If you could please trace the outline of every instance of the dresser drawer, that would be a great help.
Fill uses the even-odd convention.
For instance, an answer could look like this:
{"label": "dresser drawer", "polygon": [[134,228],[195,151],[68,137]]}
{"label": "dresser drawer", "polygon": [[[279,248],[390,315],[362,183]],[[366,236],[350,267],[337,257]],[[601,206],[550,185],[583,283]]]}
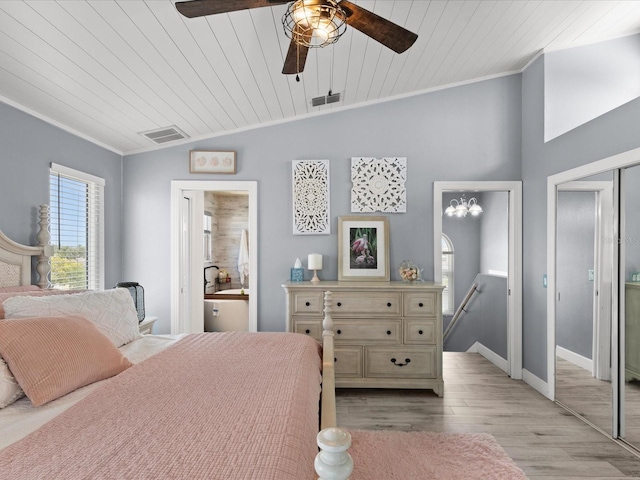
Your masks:
{"label": "dresser drawer", "polygon": [[316,292],[297,292],[293,294],[293,311],[292,313],[297,315],[302,314],[318,315],[323,313],[324,303],[323,298],[323,294],[320,290]]}
{"label": "dresser drawer", "polygon": [[437,356],[437,348],[428,346],[417,347],[391,346],[371,346],[365,347],[365,377],[385,377],[408,378],[436,378],[438,373]]}
{"label": "dresser drawer", "polygon": [[404,316],[419,316],[436,315],[437,303],[437,294],[433,292],[405,292],[403,301],[404,305]]}
{"label": "dresser drawer", "polygon": [[295,333],[305,334],[310,336],[317,340],[317,341],[322,342],[322,327],[321,320],[301,320],[296,320],[294,324],[295,325],[294,330]]}
{"label": "dresser drawer", "polygon": [[400,316],[402,308],[401,293],[388,292],[349,292],[348,293],[338,292],[333,293],[332,314],[335,317],[347,315],[386,316]]}
{"label": "dresser drawer", "polygon": [[355,343],[359,344],[374,343],[387,343],[400,344],[402,334],[401,321],[398,319],[382,319],[366,321],[362,320],[338,321],[334,321],[334,339],[336,344]]}
{"label": "dresser drawer", "polygon": [[345,346],[343,347],[335,347],[334,351],[335,369],[335,373],[337,377],[363,377],[363,370],[362,347],[356,346]]}
{"label": "dresser drawer", "polygon": [[436,328],[437,322],[436,318],[426,319],[428,320],[407,318],[404,321],[404,344],[437,344],[437,336]]}

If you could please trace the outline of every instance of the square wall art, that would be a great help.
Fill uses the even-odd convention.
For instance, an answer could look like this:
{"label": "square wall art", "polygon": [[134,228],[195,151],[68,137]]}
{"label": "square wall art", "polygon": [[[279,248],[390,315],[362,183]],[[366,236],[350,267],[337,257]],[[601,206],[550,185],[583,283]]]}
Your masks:
{"label": "square wall art", "polygon": [[406,213],[406,191],[405,187],[407,167],[405,157],[366,158],[354,156],[351,160],[351,178],[352,182],[351,199],[351,211],[360,213],[369,212]]}
{"label": "square wall art", "polygon": [[318,234],[330,234],[330,203],[329,160],[293,160],[292,165],[293,218],[293,235]]}

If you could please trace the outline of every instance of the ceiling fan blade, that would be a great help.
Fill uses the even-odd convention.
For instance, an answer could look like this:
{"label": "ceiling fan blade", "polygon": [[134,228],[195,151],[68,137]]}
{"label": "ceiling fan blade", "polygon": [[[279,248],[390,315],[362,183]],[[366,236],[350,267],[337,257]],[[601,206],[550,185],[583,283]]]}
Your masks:
{"label": "ceiling fan blade", "polygon": [[293,40],[291,40],[282,71],[283,74],[295,74],[300,73],[304,70],[305,64],[309,49],[309,47],[299,45]]}
{"label": "ceiling fan blade", "polygon": [[281,4],[288,3],[288,0],[193,0],[189,1],[175,2],[176,9],[183,15],[189,18],[193,18],[198,17],[247,9],[257,8],[271,6]]}
{"label": "ceiling fan blade", "polygon": [[347,16],[347,24],[386,46],[397,53],[402,53],[412,46],[418,37],[418,35],[380,16],[346,0],[342,0],[339,5],[345,12]]}

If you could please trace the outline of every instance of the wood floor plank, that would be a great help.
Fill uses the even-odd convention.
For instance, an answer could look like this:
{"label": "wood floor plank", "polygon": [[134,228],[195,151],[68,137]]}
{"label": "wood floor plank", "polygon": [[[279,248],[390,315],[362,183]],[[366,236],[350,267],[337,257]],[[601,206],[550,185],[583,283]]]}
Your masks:
{"label": "wood floor plank", "polygon": [[352,429],[449,432],[454,433],[491,433],[531,480],[617,480],[640,479],[640,458],[586,424],[521,381],[513,381],[499,369],[478,354],[445,352],[443,366],[445,385],[445,398],[439,398],[430,391],[358,389],[337,389],[338,425]]}

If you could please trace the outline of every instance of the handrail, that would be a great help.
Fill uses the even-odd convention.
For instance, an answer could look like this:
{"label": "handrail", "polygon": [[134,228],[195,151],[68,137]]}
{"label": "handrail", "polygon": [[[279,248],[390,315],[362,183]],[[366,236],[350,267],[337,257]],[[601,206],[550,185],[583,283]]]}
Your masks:
{"label": "handrail", "polygon": [[456,311],[452,319],[444,333],[443,338],[443,343],[445,342],[453,327],[459,318],[462,312],[466,312],[465,308],[472,296],[477,290],[479,284],[474,282],[470,288],[462,303],[460,305]]}

